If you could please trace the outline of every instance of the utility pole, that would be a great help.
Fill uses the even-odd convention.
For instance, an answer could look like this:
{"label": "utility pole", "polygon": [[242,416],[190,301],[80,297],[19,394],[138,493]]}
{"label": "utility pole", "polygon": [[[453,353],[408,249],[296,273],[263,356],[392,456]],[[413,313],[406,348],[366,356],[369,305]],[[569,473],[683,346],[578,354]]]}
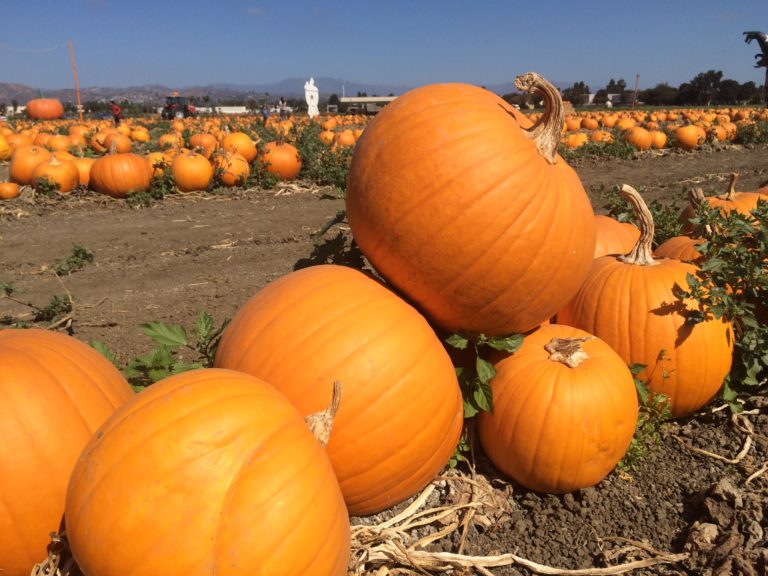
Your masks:
{"label": "utility pole", "polygon": [[78,80],[73,49],[72,41],[68,41],[70,53],[74,79],[75,90],[76,94],[77,108],[78,113],[80,122],[83,122],[83,107],[81,103]]}
{"label": "utility pole", "polygon": [[633,96],[632,107],[635,108],[637,104],[637,100],[639,83],[639,79],[640,75],[638,74],[637,73],[636,77]]}

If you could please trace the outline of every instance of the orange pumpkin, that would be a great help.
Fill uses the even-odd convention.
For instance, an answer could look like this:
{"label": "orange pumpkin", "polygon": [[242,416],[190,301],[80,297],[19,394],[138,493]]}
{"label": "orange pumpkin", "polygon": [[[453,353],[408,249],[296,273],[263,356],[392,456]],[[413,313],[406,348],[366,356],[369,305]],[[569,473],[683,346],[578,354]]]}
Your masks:
{"label": "orange pumpkin", "polygon": [[93,190],[115,198],[124,198],[135,192],[148,190],[151,185],[152,170],[145,158],[132,153],[116,153],[106,155],[96,160],[91,167],[90,174],[90,185]]}
{"label": "orange pumpkin", "polygon": [[213,365],[243,371],[269,382],[289,399],[304,416],[321,409],[327,402],[335,379],[344,385],[344,393],[327,449],[351,515],[372,514],[392,506],[418,492],[446,465],[458,442],[463,422],[463,402],[451,360],[431,327],[417,311],[390,290],[355,269],[332,265],[322,265],[299,270],[270,283],[242,306],[224,332]]}
{"label": "orange pumpkin", "polygon": [[75,338],[51,331],[36,329],[7,329],[0,332],[0,433],[3,448],[0,452],[0,492],[3,496],[3,505],[0,509],[0,571],[3,576],[28,576],[33,565],[45,559],[50,533],[59,529],[64,509],[67,483],[78,456],[95,430],[121,405],[135,394],[116,368],[95,350]]}
{"label": "orange pumpkin", "polygon": [[640,235],[640,231],[635,225],[630,222],[621,222],[607,215],[595,215],[596,235],[596,243],[594,255],[595,258],[611,254],[623,254],[631,250],[637,241]]}
{"label": "orange pumpkin", "polygon": [[34,145],[27,145],[16,149],[11,159],[9,166],[9,179],[21,185],[30,185],[33,181],[33,174],[36,167],[40,164],[49,161],[51,157],[51,153],[44,148]]}
{"label": "orange pumpkin", "polygon": [[124,576],[128,565],[133,576],[176,576],[222,572],[232,576],[259,574],[273,576],[345,575],[350,551],[349,519],[332,467],[323,449],[294,407],[269,384],[237,371],[201,368],[164,379],[143,391],[106,421],[84,449],[71,475],[67,492],[65,516],[67,535],[74,559],[85,574]]}
{"label": "orange pumpkin", "polygon": [[301,170],[302,162],[298,149],[289,143],[270,142],[265,145],[260,153],[260,162],[266,166],[267,172],[275,175],[282,180],[290,180],[295,178]]}
{"label": "orange pumpkin", "polygon": [[221,142],[221,148],[228,151],[236,152],[242,155],[249,163],[254,161],[258,152],[255,144],[249,135],[243,132],[233,132],[226,135]]}
{"label": "orange pumpkin", "polygon": [[483,449],[498,469],[527,488],[543,493],[565,493],[595,485],[613,469],[626,452],[634,435],[638,413],[637,393],[631,372],[620,356],[604,342],[577,328],[546,324],[527,336],[518,351],[495,362],[496,375],[491,383],[495,410],[478,414],[478,433]]}
{"label": "orange pumpkin", "polygon": [[246,158],[237,152],[225,151],[221,151],[214,156],[214,172],[216,180],[225,187],[243,186],[247,180],[250,173],[250,166]]}
{"label": "orange pumpkin", "polygon": [[689,191],[689,202],[681,213],[680,220],[683,224],[682,231],[685,235],[691,233],[695,227],[690,221],[696,214],[696,207],[702,203],[706,203],[711,208],[718,209],[722,214],[727,214],[733,211],[746,215],[756,208],[759,200],[768,201],[768,188],[760,189],[750,192],[737,192],[735,188],[739,177],[738,173],[732,173],[730,179],[728,190],[723,195],[706,197],[700,188],[695,188]]}
{"label": "orange pumpkin", "polygon": [[15,198],[20,195],[20,187],[17,183],[13,182],[0,182],[0,199],[7,200]]}
{"label": "orange pumpkin", "polygon": [[193,152],[188,152],[177,155],[172,164],[171,169],[176,186],[180,192],[187,192],[207,189],[213,177],[214,169],[210,162],[204,155]]}
{"label": "orange pumpkin", "polygon": [[651,133],[643,127],[637,126],[633,126],[625,132],[624,139],[639,150],[647,150],[651,148],[653,141]]}
{"label": "orange pumpkin", "polygon": [[78,171],[78,179],[79,185],[86,187],[89,185],[90,179],[90,171],[92,166],[95,161],[95,158],[89,157],[75,157],[72,161],[75,165]]}
{"label": "orange pumpkin", "polygon": [[674,133],[677,146],[685,150],[692,150],[700,146],[706,140],[706,134],[704,130],[698,126],[691,124],[690,124],[676,128]]}
{"label": "orange pumpkin", "polygon": [[714,317],[694,325],[686,321],[690,309],[698,307],[699,303],[683,301],[677,295],[677,289],[688,287],[687,276],[698,272],[696,265],[669,259],[653,260],[651,249],[654,229],[651,215],[639,194],[626,184],[621,193],[632,202],[639,216],[641,235],[635,247],[626,255],[596,258],[587,278],[572,301],[557,316],[558,323],[575,326],[604,340],[629,364],[641,364],[646,367],[640,375],[652,391],[669,396],[673,416],[684,416],[700,408],[714,397],[730,370],[733,345],[733,336],[730,323]]}
{"label": "orange pumpkin", "polygon": [[556,153],[563,124],[563,108],[558,90],[534,73],[518,77],[518,88],[540,92],[546,103],[546,116],[533,127],[525,116],[498,96],[481,88],[462,84],[430,85],[410,91],[387,106],[370,123],[355,147],[348,178],[346,208],[350,228],[359,247],[377,270],[439,326],[453,332],[461,330],[491,334],[525,333],[547,320],[575,294],[589,270],[595,247],[594,213],[577,173]]}
{"label": "orange pumpkin", "polygon": [[58,99],[50,98],[35,98],[27,102],[25,110],[28,117],[32,119],[55,119],[63,117],[64,113],[63,105]]}
{"label": "orange pumpkin", "polygon": [[49,161],[38,164],[33,171],[33,185],[36,189],[40,187],[41,183],[45,182],[52,186],[61,193],[68,193],[78,186],[80,175],[77,167],[72,161],[66,160],[60,161],[56,156],[52,156]]}

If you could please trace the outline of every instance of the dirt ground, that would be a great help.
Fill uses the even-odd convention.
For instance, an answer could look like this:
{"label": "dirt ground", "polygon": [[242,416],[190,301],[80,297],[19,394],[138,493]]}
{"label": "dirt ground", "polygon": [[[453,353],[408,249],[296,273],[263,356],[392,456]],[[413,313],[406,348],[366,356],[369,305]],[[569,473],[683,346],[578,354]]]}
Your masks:
{"label": "dirt ground", "polygon": [[[68,294],[75,304],[67,330],[82,341],[102,341],[123,364],[152,348],[152,342],[140,332],[140,324],[159,320],[192,328],[199,311],[209,312],[217,323],[231,317],[250,296],[271,281],[311,261],[315,243],[332,238],[338,226],[318,239],[312,237],[345,205],[334,191],[301,182],[268,190],[242,190],[225,195],[175,195],[146,207],[136,207],[86,191],[51,200],[27,190],[20,198],[0,203],[0,283],[11,283],[16,298],[43,307],[55,294]],[[597,487],[564,496],[542,496],[503,481],[481,454],[477,454],[477,474],[490,481],[505,503],[490,522],[467,521],[466,538],[459,529],[436,545],[443,550],[481,557],[510,553],[535,562],[564,569],[594,568],[654,558],[665,562],[632,571],[636,574],[724,574],[764,575],[768,573],[768,471],[768,400],[755,396],[746,403],[747,414],[736,418],[716,406],[668,426],[660,449],[641,461],[636,469],[613,473]],[[731,172],[740,172],[739,190],[753,190],[768,179],[768,148],[732,146],[689,153],[645,154],[630,160],[581,160],[572,162],[599,212],[598,189],[628,183],[639,189],[647,198],[682,203],[686,190],[696,184],[708,194],[724,192]],[[51,271],[54,264],[71,256],[75,244],[94,253],[94,261],[73,274],[59,278]],[[0,320],[29,319],[31,308],[0,298]],[[531,574],[539,569],[518,564],[488,569],[498,575]],[[444,482],[438,490],[441,500],[452,498],[451,482]],[[7,164],[0,164],[0,181],[7,178]],[[403,574],[392,567],[379,574]]]}

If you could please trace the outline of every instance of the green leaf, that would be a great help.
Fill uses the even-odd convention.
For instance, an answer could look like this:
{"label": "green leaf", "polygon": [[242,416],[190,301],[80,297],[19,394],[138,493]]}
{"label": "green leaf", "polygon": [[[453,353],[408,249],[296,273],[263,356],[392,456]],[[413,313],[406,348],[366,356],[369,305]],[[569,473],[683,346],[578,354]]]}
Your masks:
{"label": "green leaf", "polygon": [[479,382],[474,391],[473,398],[475,405],[483,411],[491,413],[493,412],[493,401],[492,390],[490,384],[486,382]]}
{"label": "green leaf", "polygon": [[212,316],[204,311],[198,314],[196,326],[196,336],[199,341],[206,341],[212,332],[214,327],[214,321]]}
{"label": "green leaf", "polygon": [[465,399],[463,403],[464,407],[464,418],[468,419],[473,417],[481,411],[470,402]]}
{"label": "green leaf", "polygon": [[524,339],[522,334],[510,334],[512,335],[500,336],[495,336],[489,337],[482,342],[494,349],[510,353],[516,352],[522,344]]}
{"label": "green leaf", "polygon": [[483,358],[477,357],[475,366],[478,378],[480,382],[485,384],[489,383],[496,375],[496,371],[493,365],[489,362]]}
{"label": "green leaf", "polygon": [[89,345],[97,351],[107,359],[114,365],[116,365],[116,354],[105,346],[101,341],[93,340],[89,342]]}
{"label": "green leaf", "polygon": [[171,373],[176,374],[189,371],[198,369],[203,368],[203,364],[198,362],[190,363],[179,363],[172,364]]}
{"label": "green leaf", "polygon": [[186,332],[182,325],[168,325],[160,321],[140,325],[141,329],[144,334],[152,339],[159,344],[173,347],[186,346],[188,341]]}
{"label": "green leaf", "polygon": [[466,349],[469,343],[469,339],[463,335],[457,334],[453,334],[446,338],[445,342],[454,348],[462,350]]}

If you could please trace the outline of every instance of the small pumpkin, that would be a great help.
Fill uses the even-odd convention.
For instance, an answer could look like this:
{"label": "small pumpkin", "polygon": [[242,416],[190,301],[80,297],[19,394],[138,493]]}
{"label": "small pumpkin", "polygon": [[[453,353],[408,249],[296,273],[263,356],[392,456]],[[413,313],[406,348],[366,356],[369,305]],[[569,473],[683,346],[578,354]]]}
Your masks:
{"label": "small pumpkin", "polygon": [[132,389],[117,369],[94,349],[73,337],[52,331],[37,329],[6,329],[0,331],[0,431],[3,448],[0,452],[0,492],[3,496],[3,504],[0,508],[0,572],[4,576],[28,576],[33,565],[45,559],[51,533],[59,529],[64,511],[67,483],[79,454],[98,427],[122,404],[134,396]]}
{"label": "small pumpkin", "polygon": [[37,190],[44,182],[53,187],[60,193],[68,193],[79,185],[80,174],[77,167],[72,161],[66,160],[59,160],[56,156],[52,156],[49,161],[38,164],[33,171],[33,185]]}
{"label": "small pumpkin", "polygon": [[18,183],[12,182],[0,182],[0,199],[7,200],[15,198],[20,195],[20,187]]}
{"label": "small pumpkin", "polygon": [[638,412],[637,394],[632,374],[622,358],[603,341],[579,329],[555,324],[543,326],[527,336],[515,354],[505,354],[493,363],[497,373],[491,383],[494,406],[493,412],[479,412],[478,417],[478,434],[483,449],[497,468],[525,487],[542,493],[565,493],[595,485],[608,475],[627,451],[635,431]]}
{"label": "small pumpkin", "polygon": [[349,559],[350,531],[348,514],[328,457],[296,409],[272,386],[244,373],[219,369],[198,369],[163,379],[133,398],[103,424],[85,447],[71,475],[66,496],[65,520],[68,540],[75,560],[85,574],[123,576],[128,565],[133,576],[183,576],[224,572],[232,576],[276,576],[345,575]]}
{"label": "small pumpkin", "polygon": [[265,144],[260,153],[260,162],[265,166],[268,173],[276,175],[281,180],[290,180],[295,178],[300,172],[302,165],[301,155],[296,147],[290,144],[282,142],[270,142]]}
{"label": "small pumpkin", "polygon": [[28,145],[17,148],[13,153],[9,166],[9,179],[21,185],[31,185],[34,178],[34,170],[38,165],[49,161],[52,155],[49,151],[42,147],[35,145]]}
{"label": "small pumpkin", "polygon": [[680,214],[680,220],[683,224],[682,231],[685,235],[695,231],[695,227],[690,221],[696,214],[697,206],[705,204],[725,214],[735,211],[741,214],[748,214],[756,208],[759,200],[768,201],[768,187],[749,192],[736,192],[736,184],[739,177],[739,173],[731,173],[728,190],[721,196],[705,196],[701,188],[695,188],[689,191],[689,201]]}
{"label": "small pumpkin", "polygon": [[256,145],[249,135],[244,132],[236,131],[225,135],[221,142],[221,147],[225,150],[240,153],[250,163],[254,161],[258,152]]}
{"label": "small pumpkin", "polygon": [[215,154],[213,159],[214,169],[214,174],[217,181],[224,186],[228,187],[239,186],[243,186],[247,180],[250,174],[250,165],[245,157],[236,152],[222,150]]}
{"label": "small pumpkin", "polygon": [[595,215],[596,235],[596,243],[594,257],[595,258],[611,254],[623,254],[631,250],[637,241],[640,235],[640,231],[635,225],[630,222],[621,222],[607,215]]}

